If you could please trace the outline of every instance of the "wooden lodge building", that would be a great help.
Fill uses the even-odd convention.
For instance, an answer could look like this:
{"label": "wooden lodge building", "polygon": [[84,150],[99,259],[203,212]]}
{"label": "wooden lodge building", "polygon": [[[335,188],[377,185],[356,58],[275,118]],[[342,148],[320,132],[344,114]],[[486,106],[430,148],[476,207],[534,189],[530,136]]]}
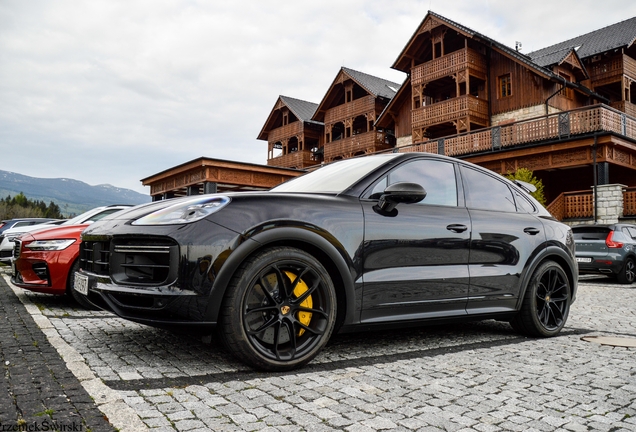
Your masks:
{"label": "wooden lodge building", "polygon": [[[318,104],[283,96],[278,99],[257,138],[268,142],[267,166],[252,166],[254,170],[281,169],[291,177],[310,167],[340,159],[386,151],[402,152],[421,151],[443,154],[468,160],[502,174],[510,173],[521,167],[528,168],[543,181],[549,210],[559,219],[590,219],[604,211],[594,204],[594,192],[608,186],[623,195],[623,215],[636,217],[636,17],[528,54],[524,54],[433,12],[428,12],[391,67],[407,74],[402,85],[347,68],[342,67]],[[171,191],[165,186],[150,192],[155,199]],[[184,174],[168,170],[161,174],[164,180],[174,174]],[[155,176],[142,180],[153,187]]]}

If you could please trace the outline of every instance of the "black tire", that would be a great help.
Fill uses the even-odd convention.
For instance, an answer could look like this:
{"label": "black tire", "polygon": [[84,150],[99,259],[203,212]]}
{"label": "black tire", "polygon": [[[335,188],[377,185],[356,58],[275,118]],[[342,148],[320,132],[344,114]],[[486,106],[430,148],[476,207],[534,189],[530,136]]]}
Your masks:
{"label": "black tire", "polygon": [[517,315],[510,323],[515,331],[528,336],[537,337],[549,337],[557,335],[565,325],[569,312],[571,300],[571,288],[569,279],[559,264],[552,261],[546,261],[539,266],[533,274],[526,289],[521,309]]}
{"label": "black tire", "polygon": [[617,275],[617,281],[622,284],[632,284],[636,279],[636,264],[633,258],[626,258],[623,266],[620,271]]}
{"label": "black tire", "polygon": [[73,299],[77,303],[82,307],[88,310],[100,310],[88,301],[85,297],[74,289],[75,276],[75,272],[79,271],[79,261],[75,261],[70,270],[67,280],[67,295],[70,295]]}
{"label": "black tire", "polygon": [[315,357],[329,340],[335,325],[337,301],[334,286],[328,273],[320,262],[304,251],[289,247],[276,247],[258,253],[242,264],[229,285],[222,307],[220,318],[220,334],[229,350],[242,361],[257,369],[272,371],[286,371],[305,365]]}

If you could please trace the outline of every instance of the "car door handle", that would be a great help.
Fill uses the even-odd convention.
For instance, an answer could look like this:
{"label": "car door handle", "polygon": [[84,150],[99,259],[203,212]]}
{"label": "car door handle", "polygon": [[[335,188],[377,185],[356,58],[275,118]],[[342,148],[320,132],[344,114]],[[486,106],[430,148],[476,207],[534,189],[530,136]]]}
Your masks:
{"label": "car door handle", "polygon": [[460,224],[451,224],[447,226],[446,229],[452,231],[456,233],[460,233],[466,231],[468,227],[466,225]]}
{"label": "car door handle", "polygon": [[525,233],[531,235],[535,235],[541,232],[540,231],[540,230],[536,228],[532,227],[528,227],[524,229],[524,231]]}

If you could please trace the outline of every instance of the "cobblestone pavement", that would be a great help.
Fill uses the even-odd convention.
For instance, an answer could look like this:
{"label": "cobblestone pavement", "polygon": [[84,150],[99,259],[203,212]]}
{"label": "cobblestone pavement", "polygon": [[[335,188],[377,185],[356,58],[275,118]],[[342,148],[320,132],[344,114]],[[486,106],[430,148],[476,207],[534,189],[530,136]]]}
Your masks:
{"label": "cobblestone pavement", "polygon": [[636,286],[622,286],[602,278],[581,281],[577,301],[573,304],[567,326],[558,338],[530,339],[517,336],[507,324],[493,321],[334,336],[322,354],[307,367],[289,374],[255,373],[233,359],[215,340],[204,343],[202,339],[131,323],[104,312],[90,312],[78,309],[67,298],[42,295],[16,289],[21,300],[26,303],[36,320],[58,351],[62,350],[67,364],[112,423],[122,430],[183,431],[298,431],[395,431],[496,431],[503,430],[636,431],[636,348],[611,347],[581,340],[585,336],[609,336],[636,339]]}

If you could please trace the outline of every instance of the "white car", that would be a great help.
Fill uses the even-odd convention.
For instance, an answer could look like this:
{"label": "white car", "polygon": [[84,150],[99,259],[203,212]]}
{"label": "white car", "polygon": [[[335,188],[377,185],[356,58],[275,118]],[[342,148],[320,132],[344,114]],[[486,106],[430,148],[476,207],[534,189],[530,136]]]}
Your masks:
{"label": "white car", "polygon": [[54,224],[48,223],[26,226],[22,226],[5,230],[0,236],[0,262],[7,264],[11,263],[14,245],[14,240],[26,232],[30,232],[42,229],[50,228],[56,225],[71,225],[91,223],[99,220],[115,212],[131,207],[131,205],[112,205],[108,206],[103,206],[92,209],[73,218],[62,222],[61,224]]}

